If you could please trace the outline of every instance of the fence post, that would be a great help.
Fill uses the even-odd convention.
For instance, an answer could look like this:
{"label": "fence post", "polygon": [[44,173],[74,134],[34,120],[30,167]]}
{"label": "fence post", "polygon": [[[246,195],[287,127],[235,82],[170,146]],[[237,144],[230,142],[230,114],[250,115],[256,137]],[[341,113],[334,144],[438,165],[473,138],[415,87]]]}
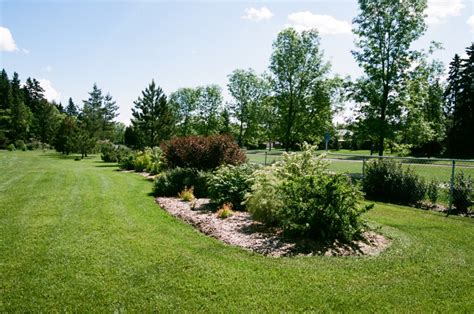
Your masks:
{"label": "fence post", "polygon": [[266,167],[267,163],[267,154],[268,154],[266,150],[265,152],[265,160],[264,164]]}
{"label": "fence post", "polygon": [[362,168],[362,179],[366,178],[365,177],[365,173],[366,159],[367,158],[363,157]]}
{"label": "fence post", "polygon": [[452,208],[452,204],[454,188],[454,184],[455,170],[455,160],[452,160],[452,172],[451,176],[450,185],[449,202],[448,211],[451,212]]}

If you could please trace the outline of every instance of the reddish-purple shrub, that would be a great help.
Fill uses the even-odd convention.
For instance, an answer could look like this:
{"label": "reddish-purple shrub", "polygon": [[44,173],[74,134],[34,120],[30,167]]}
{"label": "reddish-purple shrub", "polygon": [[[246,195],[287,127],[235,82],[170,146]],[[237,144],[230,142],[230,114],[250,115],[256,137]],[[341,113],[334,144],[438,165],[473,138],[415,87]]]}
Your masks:
{"label": "reddish-purple shrub", "polygon": [[168,167],[173,168],[177,167],[202,169],[207,170],[216,168],[223,164],[237,165],[242,163],[246,160],[246,156],[229,135],[215,135],[206,137],[202,136],[196,136],[178,137],[164,143],[161,146],[166,163]]}
{"label": "reddish-purple shrub", "polygon": [[161,146],[167,166],[171,168],[179,167],[184,168],[191,168],[207,170],[216,168],[223,164],[238,165],[244,162],[246,158],[244,153],[229,135],[214,135],[210,136],[194,136],[178,137],[164,143]]}

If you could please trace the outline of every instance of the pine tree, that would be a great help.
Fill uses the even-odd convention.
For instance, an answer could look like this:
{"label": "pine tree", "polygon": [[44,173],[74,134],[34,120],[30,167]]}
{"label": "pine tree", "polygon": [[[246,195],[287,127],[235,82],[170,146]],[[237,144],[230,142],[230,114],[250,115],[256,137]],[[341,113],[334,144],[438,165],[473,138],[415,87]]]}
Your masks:
{"label": "pine tree", "polygon": [[10,131],[11,119],[11,109],[10,103],[12,99],[10,84],[8,77],[7,72],[3,69],[0,75],[0,148],[4,148],[7,144]]}
{"label": "pine tree", "polygon": [[69,97],[68,104],[65,110],[66,114],[72,117],[77,117],[78,115],[78,109],[76,105],[74,103],[71,97],[70,99]]}
{"label": "pine tree", "polygon": [[24,95],[21,88],[21,82],[17,73],[15,71],[13,77],[10,83],[11,91],[12,96],[10,105],[11,109],[10,131],[9,138],[11,142],[15,142],[17,140],[25,140],[27,139],[30,128],[32,117],[31,111],[25,104],[24,99]]}
{"label": "pine tree", "polygon": [[66,114],[62,120],[57,130],[57,133],[55,139],[54,145],[57,151],[68,155],[69,153],[74,151],[74,142],[77,129],[76,122],[75,118]]}
{"label": "pine tree", "polygon": [[474,145],[471,144],[474,137],[474,43],[471,46],[466,49],[467,55],[467,59],[461,59],[456,54],[451,64],[448,80],[448,87],[445,94],[448,105],[447,111],[450,117],[451,122],[449,126],[448,135],[448,152],[450,156],[461,158],[474,158]]}
{"label": "pine tree", "polygon": [[133,120],[132,121],[133,126],[137,131],[143,135],[143,145],[150,147],[158,146],[162,141],[170,138],[174,129],[175,118],[165,95],[160,87],[155,84],[154,79],[142,93],[142,96],[137,99],[134,103],[136,105],[132,109]]}

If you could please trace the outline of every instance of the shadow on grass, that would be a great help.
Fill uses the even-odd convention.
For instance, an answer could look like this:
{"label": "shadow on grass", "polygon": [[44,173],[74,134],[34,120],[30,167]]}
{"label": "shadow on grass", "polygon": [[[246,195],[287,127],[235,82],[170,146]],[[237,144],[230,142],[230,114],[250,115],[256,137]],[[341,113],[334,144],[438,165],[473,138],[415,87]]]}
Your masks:
{"label": "shadow on grass", "polygon": [[[40,155],[43,157],[54,159],[71,159],[69,160],[81,159],[81,155],[77,154],[73,154],[67,155],[55,152],[53,153],[47,153]],[[83,159],[91,159],[95,157],[93,156],[88,156]]]}
{"label": "shadow on grass", "polygon": [[95,167],[104,168],[116,168],[119,166],[115,164],[103,164],[101,165],[95,165]]}

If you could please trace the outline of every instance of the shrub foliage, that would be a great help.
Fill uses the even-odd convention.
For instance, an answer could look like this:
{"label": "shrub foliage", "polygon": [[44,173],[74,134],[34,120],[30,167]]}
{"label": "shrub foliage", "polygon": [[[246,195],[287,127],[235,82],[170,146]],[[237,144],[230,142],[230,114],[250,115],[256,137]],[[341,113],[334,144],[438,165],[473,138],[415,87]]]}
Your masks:
{"label": "shrub foliage", "polygon": [[177,168],[171,169],[161,173],[156,177],[154,185],[154,196],[176,196],[186,188],[193,188],[194,196],[199,198],[208,196],[207,179],[208,181],[209,174],[203,171],[191,168],[181,168]]}
{"label": "shrub foliage", "polygon": [[167,166],[171,168],[179,167],[184,168],[192,168],[204,170],[209,170],[214,169],[224,164],[237,165],[243,163],[246,159],[245,155],[234,141],[231,136],[225,135],[205,136],[196,136],[178,137],[164,143],[161,146]]}
{"label": "shrub foliage", "polygon": [[232,204],[232,207],[236,210],[242,210],[245,208],[243,204],[244,198],[247,193],[250,192],[252,181],[252,175],[257,166],[254,166],[246,163],[238,166],[228,165],[222,166],[215,171],[213,175],[210,176],[209,181],[209,194],[211,199],[220,206],[226,203]]}
{"label": "shrub foliage", "polygon": [[363,181],[363,189],[368,199],[399,204],[410,205],[417,205],[424,199],[427,188],[424,180],[409,167],[404,168],[401,163],[386,159],[379,159],[369,161],[366,166],[365,175]]}
{"label": "shrub foliage", "polygon": [[473,182],[471,178],[467,176],[461,171],[456,174],[453,187],[452,199],[452,203],[454,207],[454,213],[468,213],[470,207],[473,201],[472,197],[473,191]]}
{"label": "shrub foliage", "polygon": [[298,154],[284,154],[282,160],[271,166],[255,172],[255,181],[245,203],[248,209],[253,215],[254,219],[273,225],[282,227],[286,235],[309,237],[325,241],[331,241],[335,239],[349,241],[359,236],[363,229],[364,225],[360,218],[361,214],[370,208],[370,206],[360,206],[362,195],[358,188],[352,184],[347,176],[340,174],[332,174],[327,169],[328,163],[323,160],[323,156],[316,157],[316,148],[305,145],[303,152]]}

